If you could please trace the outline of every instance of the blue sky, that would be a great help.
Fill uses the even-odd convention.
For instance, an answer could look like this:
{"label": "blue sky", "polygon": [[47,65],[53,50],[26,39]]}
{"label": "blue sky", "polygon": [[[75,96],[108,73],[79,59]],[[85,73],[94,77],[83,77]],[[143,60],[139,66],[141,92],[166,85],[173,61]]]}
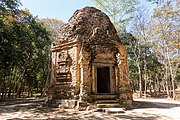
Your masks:
{"label": "blue sky", "polygon": [[75,10],[80,9],[86,6],[93,6],[93,2],[92,4],[91,0],[21,0],[22,6],[20,8],[24,9],[25,8],[29,9],[31,13],[35,16],[38,16],[40,18],[53,18],[61,20],[65,22],[67,22],[70,17],[72,16],[75,11]]}
{"label": "blue sky", "polygon": [[[67,22],[70,17],[72,16],[75,11],[75,10],[80,9],[86,6],[95,6],[91,0],[20,0],[22,4],[22,6],[20,8],[24,9],[25,8],[29,9],[31,13],[35,16],[38,16],[40,18],[53,18],[61,20],[65,22]],[[154,8],[152,7],[153,5],[149,3],[145,0],[139,0],[141,1],[141,5],[143,5],[150,9]]]}

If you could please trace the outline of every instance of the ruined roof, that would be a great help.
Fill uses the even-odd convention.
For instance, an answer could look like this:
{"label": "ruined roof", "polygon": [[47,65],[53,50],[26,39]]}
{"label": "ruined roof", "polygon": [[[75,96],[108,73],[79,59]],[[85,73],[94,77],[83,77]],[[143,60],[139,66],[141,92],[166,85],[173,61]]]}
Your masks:
{"label": "ruined roof", "polygon": [[72,41],[76,39],[83,41],[85,47],[87,51],[100,47],[99,45],[103,43],[103,46],[106,47],[114,46],[118,43],[121,43],[116,30],[109,18],[105,13],[93,7],[86,7],[79,10],[76,10],[72,17],[69,19],[68,23],[63,26],[62,27],[59,34],[59,39],[55,42]]}

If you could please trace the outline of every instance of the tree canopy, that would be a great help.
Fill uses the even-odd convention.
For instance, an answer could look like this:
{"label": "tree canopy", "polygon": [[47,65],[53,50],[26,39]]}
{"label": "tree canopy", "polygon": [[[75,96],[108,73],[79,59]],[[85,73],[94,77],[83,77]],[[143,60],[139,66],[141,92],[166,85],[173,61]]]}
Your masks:
{"label": "tree canopy", "polygon": [[105,12],[111,19],[112,22],[115,26],[119,33],[120,32],[121,32],[125,30],[128,23],[132,18],[131,13],[132,13],[136,10],[136,6],[140,3],[139,2],[138,0],[92,0],[98,8]]}
{"label": "tree canopy", "polygon": [[38,87],[44,84],[45,79],[46,80],[48,60],[49,56],[46,52],[48,47],[51,42],[50,38],[50,34],[45,27],[42,22],[40,22],[38,18],[33,16],[28,10],[19,10],[18,8],[20,4],[19,0],[1,0],[0,3],[1,4],[0,11],[1,15],[0,16],[0,66],[0,85],[1,99],[4,99],[5,94],[8,93],[9,98],[12,94],[11,93],[20,97],[26,86],[28,87],[27,89],[32,96],[32,90],[34,87]]}

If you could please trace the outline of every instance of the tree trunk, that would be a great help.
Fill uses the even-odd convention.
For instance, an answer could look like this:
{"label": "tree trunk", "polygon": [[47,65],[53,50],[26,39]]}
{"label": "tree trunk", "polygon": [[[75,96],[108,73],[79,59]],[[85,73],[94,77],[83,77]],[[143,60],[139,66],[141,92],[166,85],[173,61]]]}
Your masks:
{"label": "tree trunk", "polygon": [[149,87],[149,91],[150,93],[148,94],[152,95],[152,80],[150,79]]}
{"label": "tree trunk", "polygon": [[147,85],[148,75],[145,71],[145,77],[144,75],[145,79],[145,88],[144,95],[146,99],[147,96]]}
{"label": "tree trunk", "polygon": [[8,98],[10,98],[11,97],[12,85],[9,86],[8,94]]}
{"label": "tree trunk", "polygon": [[6,82],[6,71],[4,69],[3,81],[2,80],[1,92],[2,90],[1,96],[1,100],[4,100],[5,96],[6,88],[5,80]]}
{"label": "tree trunk", "polygon": [[158,88],[159,95],[161,92],[161,85],[159,80],[157,76]]}
{"label": "tree trunk", "polygon": [[50,78],[52,70],[51,67],[52,63],[51,58],[52,55],[50,53],[50,57],[48,61],[47,75],[44,82],[43,89],[41,85],[41,96],[45,96],[46,92],[48,89],[51,77]]}
{"label": "tree trunk", "polygon": [[22,83],[19,83],[17,91],[17,97],[20,98],[21,98],[22,85]]}
{"label": "tree trunk", "polygon": [[4,100],[5,89],[3,88],[5,88],[4,83],[3,83],[1,87],[1,100]]}
{"label": "tree trunk", "polygon": [[173,95],[172,96],[174,101],[175,99],[175,89],[174,76],[172,69],[172,66],[170,60],[168,60],[169,62],[170,73],[172,82],[172,87]]}
{"label": "tree trunk", "polygon": [[166,87],[167,97],[170,98],[169,86],[168,73],[168,69],[167,64],[165,64],[166,74],[165,75],[166,83]]}
{"label": "tree trunk", "polygon": [[139,78],[139,97],[142,98],[142,82],[141,73],[140,66],[138,66],[138,70]]}
{"label": "tree trunk", "polygon": [[167,79],[166,82],[166,90],[168,98],[170,98],[169,85],[169,83]]}
{"label": "tree trunk", "polygon": [[[168,61],[169,71],[170,71],[170,75],[172,82],[172,88],[173,94],[172,95],[174,101],[175,98],[175,89],[174,76],[172,68],[172,63],[170,59],[170,57],[168,53],[169,53],[169,50],[167,46],[167,52],[166,53]],[[176,72],[175,71],[175,73],[176,73]]]}
{"label": "tree trunk", "polygon": [[32,98],[33,96],[33,90],[31,86],[30,88],[30,94]]}

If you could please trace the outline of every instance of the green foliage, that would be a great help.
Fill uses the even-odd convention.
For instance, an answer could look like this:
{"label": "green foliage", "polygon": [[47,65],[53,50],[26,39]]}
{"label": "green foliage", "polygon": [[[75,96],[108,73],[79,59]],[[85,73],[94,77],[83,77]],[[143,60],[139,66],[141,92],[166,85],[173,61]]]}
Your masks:
{"label": "green foliage", "polygon": [[[134,16],[134,20],[132,26],[132,33],[135,39],[130,39],[129,43],[127,47],[129,54],[129,65],[130,77],[132,84],[136,83],[136,88],[138,88],[138,84],[147,89],[151,92],[152,88],[153,89],[160,92],[163,87],[164,90],[166,86],[168,96],[170,96],[167,87],[174,91],[174,89],[177,81],[179,81],[179,67],[180,61],[179,63],[180,58],[179,45],[179,17],[179,2],[175,0],[171,1],[158,1],[157,5],[158,4],[154,10],[153,15],[149,17],[148,13],[143,9],[138,10]],[[137,70],[141,71],[138,74]],[[150,0],[151,2],[156,0]],[[138,81],[138,76],[140,76]],[[174,92],[173,93],[174,98]],[[140,82],[141,79],[141,83]]]}
{"label": "green foliage", "polygon": [[[28,90],[32,92],[33,87],[36,87],[40,85],[44,85],[47,75],[47,70],[49,62],[49,46],[51,42],[49,30],[48,32],[43,24],[43,23],[39,21],[37,17],[33,17],[28,10],[18,10],[18,7],[20,4],[18,0],[5,0],[1,1],[1,7],[0,12],[4,11],[3,14],[0,18],[0,69],[0,92],[3,92],[1,97],[3,100],[3,93],[9,90],[17,93],[20,98],[23,89],[28,85]],[[11,86],[15,86],[12,89]],[[41,78],[38,77],[41,76]]]}
{"label": "green foliage", "polygon": [[125,30],[125,26],[128,24],[132,17],[131,14],[136,10],[136,6],[139,4],[139,0],[92,0],[98,8],[105,12],[111,19],[112,22],[115,26],[118,32],[120,32],[120,33]]}
{"label": "green foliage", "polygon": [[164,2],[166,1],[164,0],[147,0],[147,1],[152,3],[153,4],[158,4],[158,5],[163,3]]}
{"label": "green foliage", "polygon": [[16,13],[18,10],[19,5],[20,7],[20,1],[18,0],[0,0],[0,13],[3,14],[9,14],[13,12]]}

